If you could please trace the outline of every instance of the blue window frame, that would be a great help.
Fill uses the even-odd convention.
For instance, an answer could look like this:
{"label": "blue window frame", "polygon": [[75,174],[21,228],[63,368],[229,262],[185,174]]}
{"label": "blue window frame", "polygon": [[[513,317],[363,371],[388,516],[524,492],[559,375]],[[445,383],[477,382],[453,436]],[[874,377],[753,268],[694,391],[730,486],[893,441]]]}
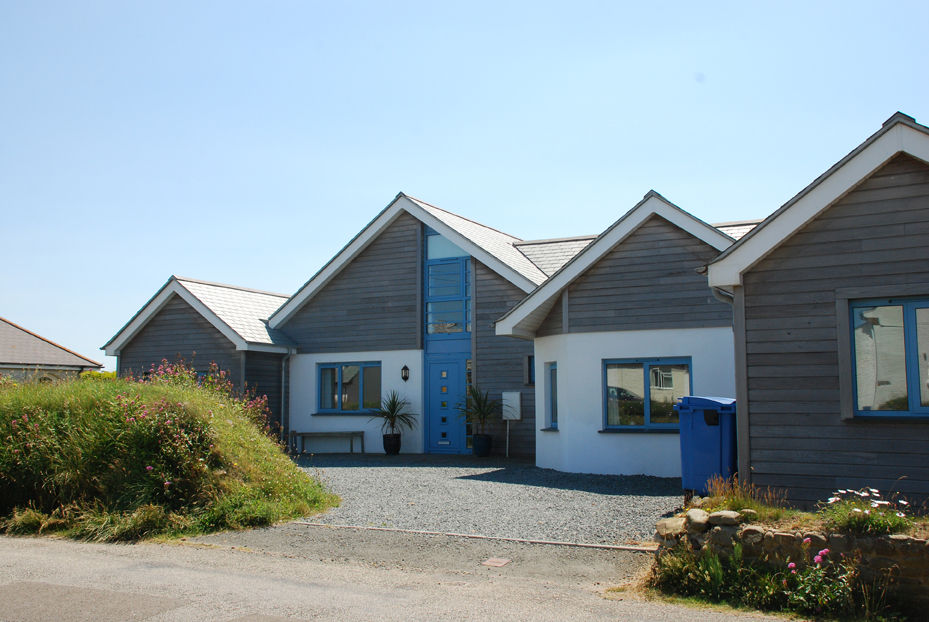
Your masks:
{"label": "blue window frame", "polygon": [[379,407],[381,402],[381,362],[344,363],[319,364],[318,369],[318,412],[333,413],[366,413]]}
{"label": "blue window frame", "polygon": [[929,299],[899,298],[886,298],[854,301],[849,304],[853,374],[855,415],[873,417],[929,416]]}
{"label": "blue window frame", "polygon": [[468,337],[471,330],[471,308],[470,257],[461,249],[430,228],[426,227],[424,289],[424,299],[425,331],[428,338],[461,338]]}
{"label": "blue window frame", "polygon": [[547,363],[548,392],[547,397],[547,425],[548,429],[557,430],[558,426],[558,405],[557,374],[557,362]]}
{"label": "blue window frame", "polygon": [[672,358],[628,359],[612,359],[603,361],[603,415],[604,429],[623,430],[675,430],[679,428],[678,416],[672,407],[680,398],[692,394],[692,383],[691,360],[688,356]]}

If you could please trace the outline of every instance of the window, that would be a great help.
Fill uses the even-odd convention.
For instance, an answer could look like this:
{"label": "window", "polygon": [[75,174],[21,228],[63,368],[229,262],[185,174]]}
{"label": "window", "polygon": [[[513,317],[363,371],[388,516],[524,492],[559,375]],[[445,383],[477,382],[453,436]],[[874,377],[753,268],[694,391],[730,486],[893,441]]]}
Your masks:
{"label": "window", "polygon": [[427,337],[465,337],[471,332],[470,277],[470,257],[458,247],[433,230],[426,228],[425,299],[425,323]]}
{"label": "window", "polygon": [[319,366],[319,411],[324,412],[362,412],[380,407],[381,398],[381,367],[379,362],[324,364]]}
{"label": "window", "polygon": [[606,429],[677,429],[679,423],[678,415],[673,408],[678,399],[691,394],[690,358],[657,359],[611,360],[604,361],[604,416]]}
{"label": "window", "polygon": [[881,299],[851,302],[850,309],[851,346],[852,352],[855,414],[876,416],[929,415],[929,299]]}
{"label": "window", "polygon": [[557,430],[558,426],[558,412],[557,389],[557,363],[554,362],[547,364],[548,387],[547,404],[547,429]]}
{"label": "window", "polygon": [[525,383],[528,385],[535,385],[535,370],[534,366],[535,364],[534,355],[528,355],[525,360],[526,362],[526,366]]}

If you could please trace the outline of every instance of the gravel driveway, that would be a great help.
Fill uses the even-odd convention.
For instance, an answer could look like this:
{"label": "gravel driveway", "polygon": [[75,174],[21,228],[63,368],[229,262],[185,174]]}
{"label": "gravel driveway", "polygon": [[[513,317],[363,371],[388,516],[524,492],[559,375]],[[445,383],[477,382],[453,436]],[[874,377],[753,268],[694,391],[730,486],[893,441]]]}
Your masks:
{"label": "gravel driveway", "polygon": [[341,506],[308,520],[325,524],[392,528],[595,544],[626,544],[651,540],[656,520],[682,504],[681,481],[677,479],[636,476],[614,476],[571,474],[537,468],[527,463],[510,460],[478,459],[468,456],[407,455],[395,456],[328,454],[317,454],[299,458],[298,464],[312,474],[318,475],[342,500]]}

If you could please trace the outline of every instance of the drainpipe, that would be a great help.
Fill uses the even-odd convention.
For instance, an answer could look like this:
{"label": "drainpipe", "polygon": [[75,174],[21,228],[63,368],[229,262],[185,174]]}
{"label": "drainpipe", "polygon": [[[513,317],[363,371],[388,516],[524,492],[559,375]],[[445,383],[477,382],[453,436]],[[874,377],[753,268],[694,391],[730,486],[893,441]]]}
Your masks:
{"label": "drainpipe", "polygon": [[[287,364],[292,356],[295,352],[295,349],[289,348],[287,354],[282,358],[281,379],[281,391],[280,428],[281,442],[288,444],[284,418],[285,414],[285,407],[287,399],[287,392],[285,392],[285,387]],[[288,425],[289,423],[289,416],[288,418]]]}

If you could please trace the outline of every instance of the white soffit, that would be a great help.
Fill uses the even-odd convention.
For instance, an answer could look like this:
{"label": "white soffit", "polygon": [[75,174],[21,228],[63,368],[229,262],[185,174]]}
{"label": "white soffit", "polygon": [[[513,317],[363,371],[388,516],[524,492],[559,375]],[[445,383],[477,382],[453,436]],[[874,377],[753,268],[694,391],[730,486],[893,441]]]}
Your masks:
{"label": "white soffit", "polygon": [[929,163],[929,129],[915,123],[911,117],[898,113],[886,122],[884,128],[866,141],[844,159],[805,189],[708,266],[708,279],[711,287],[731,287],[741,285],[741,276],[745,272],[895,156],[902,152]]}
{"label": "white soffit", "polygon": [[110,356],[118,356],[121,349],[127,343],[169,302],[174,295],[178,296],[192,307],[235,345],[237,350],[249,350],[248,343],[180,283],[173,275],[170,280],[162,288],[136,315],[132,320],[103,347],[106,354]]}
{"label": "white soffit", "polygon": [[540,310],[550,310],[556,298],[566,287],[636,230],[649,218],[654,215],[660,216],[669,222],[720,251],[724,250],[733,244],[733,239],[668,201],[652,189],[641,201],[525,299],[504,316],[496,322],[496,334],[526,338],[533,336],[538,325],[544,317]]}

